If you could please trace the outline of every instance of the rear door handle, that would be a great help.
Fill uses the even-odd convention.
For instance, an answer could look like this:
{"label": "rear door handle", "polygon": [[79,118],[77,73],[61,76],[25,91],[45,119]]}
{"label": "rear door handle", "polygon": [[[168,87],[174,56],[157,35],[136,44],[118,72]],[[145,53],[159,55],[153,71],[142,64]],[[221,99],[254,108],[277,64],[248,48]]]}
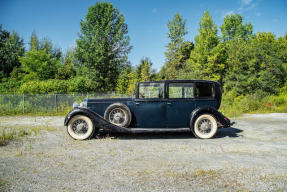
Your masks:
{"label": "rear door handle", "polygon": [[171,105],[171,103],[169,102],[167,102],[167,105]]}

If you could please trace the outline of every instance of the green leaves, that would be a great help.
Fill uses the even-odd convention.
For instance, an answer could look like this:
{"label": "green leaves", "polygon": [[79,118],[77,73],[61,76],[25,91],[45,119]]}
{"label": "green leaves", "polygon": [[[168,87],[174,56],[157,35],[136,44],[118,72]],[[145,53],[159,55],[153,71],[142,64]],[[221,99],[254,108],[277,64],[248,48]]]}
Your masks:
{"label": "green leaves", "polygon": [[220,27],[222,34],[222,39],[225,41],[241,38],[245,40],[250,39],[252,36],[253,31],[253,27],[251,23],[242,24],[244,23],[242,23],[243,19],[243,18],[241,15],[237,14],[232,14],[230,15],[226,15],[225,19],[224,17],[224,22]]}
{"label": "green leaves", "polygon": [[6,30],[2,30],[2,25],[0,25],[0,83],[2,78],[7,77],[5,78],[9,77],[10,73],[11,73],[14,67],[16,67],[20,66],[20,62],[19,61],[18,56],[22,56],[24,53],[23,39],[20,38],[16,32],[10,33]]}
{"label": "green leaves", "polygon": [[121,67],[127,63],[127,55],[132,47],[129,44],[129,39],[127,26],[123,15],[119,13],[119,10],[113,7],[112,3],[102,2],[98,2],[93,6],[89,7],[88,12],[84,20],[81,21],[81,32],[77,41],[76,56],[81,63],[86,69],[84,75],[93,81],[94,86],[96,91],[107,91],[114,90],[117,83],[117,80]]}
{"label": "green leaves", "polygon": [[55,58],[51,57],[51,56],[45,49],[43,50],[32,50],[28,52],[26,52],[24,56],[20,58],[20,61],[22,65],[22,67],[25,73],[23,80],[25,81],[34,80],[41,80],[54,79],[57,71],[57,67],[59,66],[60,62],[60,61]]}
{"label": "green leaves", "polygon": [[169,20],[167,25],[169,30],[168,36],[170,39],[170,41],[167,46],[168,50],[165,53],[166,57],[165,70],[165,78],[168,79],[176,79],[179,75],[179,71],[185,67],[185,61],[189,58],[190,52],[193,48],[194,46],[192,42],[184,42],[184,41],[183,37],[187,34],[187,30],[185,26],[186,24],[186,20],[184,20],[177,12],[172,20],[170,22]]}

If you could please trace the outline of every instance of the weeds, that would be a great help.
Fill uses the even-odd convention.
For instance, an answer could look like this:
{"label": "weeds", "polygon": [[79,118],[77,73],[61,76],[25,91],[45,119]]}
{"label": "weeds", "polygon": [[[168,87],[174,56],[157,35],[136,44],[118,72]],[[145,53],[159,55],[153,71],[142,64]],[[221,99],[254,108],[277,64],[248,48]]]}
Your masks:
{"label": "weeds", "polygon": [[12,140],[18,139],[22,137],[34,135],[38,134],[41,130],[46,130],[50,131],[55,130],[55,128],[46,126],[36,126],[38,127],[20,128],[22,127],[14,128],[3,128],[1,132],[0,133],[0,146],[4,146],[6,145]]}
{"label": "weeds", "polygon": [[223,98],[221,106],[220,111],[227,116],[231,117],[235,117],[240,115],[244,113],[273,113],[271,112],[286,113],[287,111],[287,95],[269,96],[262,96],[254,94],[254,95],[239,96],[235,96],[231,91],[231,93],[227,93]]}

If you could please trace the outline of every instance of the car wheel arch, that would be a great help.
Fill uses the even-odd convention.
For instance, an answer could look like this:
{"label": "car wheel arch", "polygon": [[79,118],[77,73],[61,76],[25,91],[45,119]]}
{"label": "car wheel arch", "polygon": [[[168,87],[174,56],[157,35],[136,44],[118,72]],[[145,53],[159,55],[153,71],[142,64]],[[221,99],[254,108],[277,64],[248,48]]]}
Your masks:
{"label": "car wheel arch", "polygon": [[90,112],[85,110],[79,109],[75,111],[74,111],[70,114],[68,119],[65,120],[64,125],[67,126],[70,121],[73,117],[77,115],[81,115],[86,116],[91,119],[91,120],[94,124],[95,126],[95,116]]}
{"label": "car wheel arch", "polygon": [[215,108],[208,106],[205,107],[199,107],[197,108],[191,113],[190,118],[189,126],[192,132],[194,133],[194,124],[196,120],[200,115],[205,114],[209,114],[213,116],[218,123],[218,118],[216,112],[218,111]]}

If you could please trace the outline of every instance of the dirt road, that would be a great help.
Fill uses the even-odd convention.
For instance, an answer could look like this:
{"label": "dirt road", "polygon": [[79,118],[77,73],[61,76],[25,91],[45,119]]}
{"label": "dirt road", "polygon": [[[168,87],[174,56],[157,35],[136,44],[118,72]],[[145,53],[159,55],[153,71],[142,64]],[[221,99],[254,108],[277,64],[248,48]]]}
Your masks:
{"label": "dirt road", "polygon": [[143,134],[131,135],[112,135],[86,141],[75,141],[68,136],[63,125],[64,117],[0,117],[0,129],[12,127],[48,127],[52,129],[44,129],[37,134],[10,142],[7,146],[0,146],[0,191],[143,191],[283,191],[287,191],[287,114],[258,114],[256,115],[246,115],[233,119],[237,124],[230,128],[220,130],[214,139],[206,140],[197,139],[188,133]]}

